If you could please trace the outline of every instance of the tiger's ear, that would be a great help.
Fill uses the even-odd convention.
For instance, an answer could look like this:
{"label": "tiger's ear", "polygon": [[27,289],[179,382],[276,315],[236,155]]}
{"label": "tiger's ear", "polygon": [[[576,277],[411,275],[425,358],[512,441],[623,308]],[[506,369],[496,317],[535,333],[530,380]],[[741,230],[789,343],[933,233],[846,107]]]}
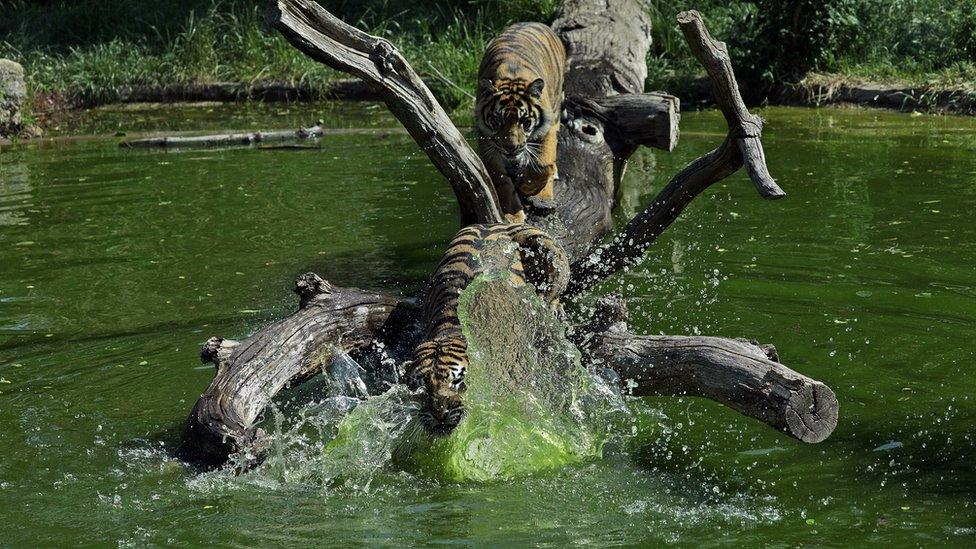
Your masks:
{"label": "tiger's ear", "polygon": [[529,93],[532,97],[537,99],[541,97],[543,89],[545,84],[542,78],[538,78],[531,83],[527,88]]}
{"label": "tiger's ear", "polygon": [[497,91],[493,81],[488,78],[480,78],[479,81],[479,85],[478,87],[488,93],[493,93]]}

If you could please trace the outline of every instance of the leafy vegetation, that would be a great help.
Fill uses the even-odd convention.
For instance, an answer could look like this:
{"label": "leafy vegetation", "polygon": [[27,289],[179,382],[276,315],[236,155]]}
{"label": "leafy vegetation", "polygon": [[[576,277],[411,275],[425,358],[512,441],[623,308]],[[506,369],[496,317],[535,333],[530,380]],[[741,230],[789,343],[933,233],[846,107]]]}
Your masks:
{"label": "leafy vegetation", "polygon": [[[17,59],[27,67],[36,100],[68,99],[88,103],[111,101],[128,86],[182,83],[284,81],[323,89],[336,75],[297,51],[264,24],[263,3],[252,0],[134,0],[113,3],[99,0],[0,0],[0,56]],[[809,71],[834,72],[848,77],[956,85],[976,81],[976,0],[648,0],[654,43],[648,62],[650,87],[681,93],[701,72],[689,54],[674,19],[679,10],[695,8],[703,13],[714,36],[729,43],[738,70],[756,89],[778,82],[799,80]],[[560,0],[456,0],[420,3],[413,0],[321,0],[324,5],[345,20],[395,41],[419,71],[440,84],[434,92],[459,105],[471,90],[483,45],[506,24],[519,20],[551,21]]]}

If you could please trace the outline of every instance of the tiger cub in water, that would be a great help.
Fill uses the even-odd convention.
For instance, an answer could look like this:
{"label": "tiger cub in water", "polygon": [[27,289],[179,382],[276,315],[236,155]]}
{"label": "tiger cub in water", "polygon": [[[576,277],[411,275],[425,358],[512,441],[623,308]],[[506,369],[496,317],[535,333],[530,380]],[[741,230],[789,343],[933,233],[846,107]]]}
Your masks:
{"label": "tiger cub in water", "polygon": [[548,26],[538,23],[518,23],[507,28],[488,45],[479,69],[475,115],[480,154],[490,173],[504,214],[510,222],[524,222],[523,201],[540,210],[554,209],[553,182],[557,175],[556,155],[566,58],[565,46]]}
{"label": "tiger cub in water", "polygon": [[532,283],[538,293],[555,306],[568,281],[568,259],[561,247],[546,233],[525,224],[468,225],[455,236],[425,290],[422,318],[424,332],[422,342],[415,348],[412,359],[404,364],[410,389],[426,388],[419,416],[422,424],[431,434],[448,435],[463,418],[464,411],[462,395],[465,390],[464,380],[468,364],[466,339],[462,331],[458,313],[459,295],[485,267],[480,260],[480,254],[487,246],[511,240],[518,248],[510,269],[510,280],[515,284]]}

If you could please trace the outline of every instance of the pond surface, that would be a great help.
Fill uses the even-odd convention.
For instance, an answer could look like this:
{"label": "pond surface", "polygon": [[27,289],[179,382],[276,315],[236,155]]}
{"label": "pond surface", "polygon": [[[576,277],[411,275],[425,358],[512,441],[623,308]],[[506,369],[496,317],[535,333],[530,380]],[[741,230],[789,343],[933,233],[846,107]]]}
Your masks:
{"label": "pond surface", "polygon": [[[786,364],[833,387],[841,403],[841,421],[831,439],[807,446],[707,400],[657,398],[631,403],[640,420],[602,459],[506,480],[452,485],[388,469],[365,483],[338,486],[287,470],[259,470],[236,478],[224,471],[200,474],[170,457],[183,420],[214,372],[197,361],[199,345],[211,335],[241,337],[297,306],[289,287],[295,275],[314,270],[335,283],[414,295],[457,227],[452,192],[405,134],[379,131],[327,136],[318,149],[122,151],[114,138],[0,150],[0,543],[14,545],[414,545],[447,544],[740,545],[976,545],[976,350],[976,120],[869,111],[766,109],[768,166],[790,196],[778,202],[762,201],[741,173],[701,196],[654,247],[640,267],[600,288],[626,295],[636,331],[741,336],[773,342]],[[176,110],[159,113],[103,112],[85,123],[92,133],[149,129],[291,127],[321,118],[330,126],[396,127],[381,108],[360,105]],[[637,211],[684,163],[721,142],[724,125],[716,112],[683,115],[681,144],[674,153],[644,151],[633,161],[621,193],[620,220]]]}

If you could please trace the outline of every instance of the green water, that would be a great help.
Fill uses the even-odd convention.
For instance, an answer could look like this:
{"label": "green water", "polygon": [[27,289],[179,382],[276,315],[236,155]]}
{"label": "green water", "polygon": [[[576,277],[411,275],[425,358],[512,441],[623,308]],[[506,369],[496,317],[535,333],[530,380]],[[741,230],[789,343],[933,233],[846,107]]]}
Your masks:
{"label": "green water", "polygon": [[[364,481],[338,487],[297,471],[296,460],[236,478],[222,472],[201,474],[170,458],[182,422],[213,372],[196,361],[198,346],[210,335],[241,336],[296,306],[289,287],[294,276],[312,269],[336,283],[413,295],[457,227],[452,194],[407,136],[387,132],[328,136],[317,150],[192,150],[156,152],[120,150],[112,139],[2,149],[0,160],[0,545],[278,545],[293,544],[416,545],[420,544],[767,545],[883,543],[896,546],[976,544],[976,377],[971,372],[976,332],[976,120],[867,111],[769,109],[765,140],[770,168],[790,196],[778,202],[762,201],[741,173],[707,192],[658,242],[642,266],[603,287],[626,295],[635,330],[753,337],[776,344],[785,364],[831,385],[841,402],[841,421],[832,437],[817,446],[803,445],[718,405],[698,399],[651,399],[632,403],[639,416],[632,435],[596,460],[501,481],[451,484],[384,467]],[[101,114],[79,126],[95,133],[214,127],[292,127],[320,117],[333,126],[393,127],[381,108],[350,107],[259,108]],[[621,219],[647,201],[681,165],[720,142],[722,122],[714,113],[684,114],[682,141],[676,153],[642,152],[632,165],[621,193]]]}

